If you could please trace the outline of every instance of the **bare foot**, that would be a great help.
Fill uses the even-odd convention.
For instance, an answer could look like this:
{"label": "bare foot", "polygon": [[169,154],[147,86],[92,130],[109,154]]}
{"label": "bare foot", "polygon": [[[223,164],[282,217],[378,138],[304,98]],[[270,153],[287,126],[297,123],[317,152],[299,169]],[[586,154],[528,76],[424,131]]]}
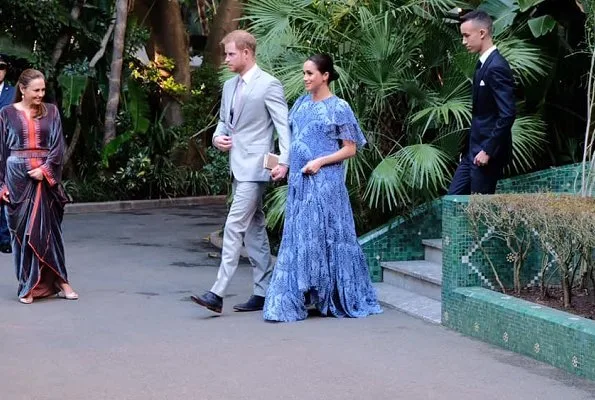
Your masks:
{"label": "bare foot", "polygon": [[19,301],[24,304],[32,304],[33,300],[33,297],[30,293],[30,295],[23,297],[19,298]]}

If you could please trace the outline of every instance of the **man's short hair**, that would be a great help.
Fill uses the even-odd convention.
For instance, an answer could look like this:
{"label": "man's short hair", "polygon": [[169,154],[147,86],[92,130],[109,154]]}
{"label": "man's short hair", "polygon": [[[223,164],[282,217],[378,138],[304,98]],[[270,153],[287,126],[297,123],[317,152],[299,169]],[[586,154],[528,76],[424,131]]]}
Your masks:
{"label": "man's short hair", "polygon": [[493,36],[493,22],[491,17],[484,11],[479,10],[475,10],[464,14],[461,18],[461,24],[468,21],[472,21],[476,23],[486,30],[489,36]]}
{"label": "man's short hair", "polygon": [[236,46],[238,50],[242,51],[248,48],[254,56],[256,53],[256,40],[254,36],[248,32],[244,30],[234,30],[228,34],[222,39],[221,44],[224,45],[233,42]]}

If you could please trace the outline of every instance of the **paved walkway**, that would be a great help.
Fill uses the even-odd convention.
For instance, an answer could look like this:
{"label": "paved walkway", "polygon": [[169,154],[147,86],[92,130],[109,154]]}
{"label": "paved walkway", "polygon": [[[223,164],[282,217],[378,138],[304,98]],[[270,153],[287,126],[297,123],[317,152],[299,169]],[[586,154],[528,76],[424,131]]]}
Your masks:
{"label": "paved walkway", "polygon": [[224,315],[217,317],[189,302],[189,294],[209,288],[216,274],[217,260],[208,256],[212,250],[201,238],[222,225],[224,208],[209,206],[114,214],[67,215],[64,225],[68,262],[72,283],[82,296],[78,302],[50,299],[25,306],[15,300],[16,285],[11,258],[0,256],[0,400],[7,400],[141,400],[202,400],[367,399],[548,400],[595,399],[595,383],[582,380],[548,366],[389,310],[381,315],[359,320],[312,318],[301,323],[275,324],[262,322],[260,313],[233,313],[230,306],[250,295],[250,271],[248,265],[240,268],[225,302]]}

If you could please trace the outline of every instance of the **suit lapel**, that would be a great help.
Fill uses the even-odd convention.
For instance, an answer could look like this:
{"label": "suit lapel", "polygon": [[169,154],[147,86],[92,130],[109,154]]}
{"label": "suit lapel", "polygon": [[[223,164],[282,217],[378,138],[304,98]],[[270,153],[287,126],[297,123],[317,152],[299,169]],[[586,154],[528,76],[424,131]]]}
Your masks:
{"label": "suit lapel", "polygon": [[[256,85],[257,81],[260,77],[261,71],[258,67],[249,82],[242,92],[242,96],[239,108],[238,110],[234,110],[234,125],[236,125],[239,120],[246,103],[246,100],[253,89]],[[236,82],[237,85],[237,79]],[[239,75],[238,78],[239,80]]]}
{"label": "suit lapel", "polygon": [[488,57],[481,67],[475,75],[473,85],[473,104],[475,104],[477,100],[477,96],[479,91],[480,85],[486,72],[490,66],[495,57],[496,53],[498,53],[498,50],[494,50]]}

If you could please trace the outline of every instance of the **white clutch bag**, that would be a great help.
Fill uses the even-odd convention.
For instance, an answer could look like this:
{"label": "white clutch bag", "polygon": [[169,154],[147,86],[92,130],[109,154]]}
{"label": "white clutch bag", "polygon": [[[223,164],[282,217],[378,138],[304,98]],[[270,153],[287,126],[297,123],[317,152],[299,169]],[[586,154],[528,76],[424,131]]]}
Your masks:
{"label": "white clutch bag", "polygon": [[272,153],[268,153],[264,155],[263,163],[263,167],[266,169],[272,170],[274,168],[279,164],[279,155],[277,155]]}

